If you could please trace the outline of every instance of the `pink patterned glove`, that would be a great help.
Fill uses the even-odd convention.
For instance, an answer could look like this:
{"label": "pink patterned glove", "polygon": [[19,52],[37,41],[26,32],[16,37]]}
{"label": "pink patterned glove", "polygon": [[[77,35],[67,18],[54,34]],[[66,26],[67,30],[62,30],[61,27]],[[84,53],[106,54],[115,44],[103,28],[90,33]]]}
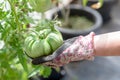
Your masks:
{"label": "pink patterned glove", "polygon": [[49,62],[43,63],[46,65],[55,67],[64,66],[62,65],[67,64],[73,61],[86,60],[93,60],[94,58],[94,53],[93,55],[94,49],[94,42],[93,44],[94,40],[94,35],[95,35],[92,31],[90,34],[84,37],[83,36],[79,36],[75,41],[74,43],[61,53],[58,57],[53,60]]}

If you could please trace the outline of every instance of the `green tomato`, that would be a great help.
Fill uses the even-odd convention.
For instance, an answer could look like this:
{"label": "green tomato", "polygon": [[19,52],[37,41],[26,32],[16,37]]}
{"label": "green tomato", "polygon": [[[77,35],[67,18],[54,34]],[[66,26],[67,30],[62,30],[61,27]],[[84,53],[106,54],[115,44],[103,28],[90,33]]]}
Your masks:
{"label": "green tomato", "polygon": [[62,45],[63,41],[62,37],[60,33],[60,32],[55,29],[53,30],[55,31],[48,29],[43,29],[45,30],[37,31],[33,31],[29,33],[28,34],[28,35],[25,40],[24,45],[24,50],[29,57],[34,58],[45,56],[52,54],[56,49]]}
{"label": "green tomato", "polygon": [[38,12],[42,12],[42,13],[50,9],[52,4],[51,1],[52,0],[29,0],[29,2],[31,6],[34,10]]}

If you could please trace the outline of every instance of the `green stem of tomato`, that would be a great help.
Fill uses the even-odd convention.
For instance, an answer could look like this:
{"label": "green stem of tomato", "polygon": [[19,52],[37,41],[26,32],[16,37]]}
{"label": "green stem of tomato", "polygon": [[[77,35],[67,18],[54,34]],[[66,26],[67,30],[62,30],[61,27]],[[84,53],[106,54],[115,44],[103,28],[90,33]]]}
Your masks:
{"label": "green stem of tomato", "polygon": [[[52,21],[47,21],[48,24],[49,22],[49,26],[52,31],[55,31],[54,24]],[[45,15],[46,14],[42,13],[42,19],[45,19]]]}
{"label": "green stem of tomato", "polygon": [[54,24],[55,23],[50,21],[49,23],[49,27],[50,27],[52,31],[55,31]]}

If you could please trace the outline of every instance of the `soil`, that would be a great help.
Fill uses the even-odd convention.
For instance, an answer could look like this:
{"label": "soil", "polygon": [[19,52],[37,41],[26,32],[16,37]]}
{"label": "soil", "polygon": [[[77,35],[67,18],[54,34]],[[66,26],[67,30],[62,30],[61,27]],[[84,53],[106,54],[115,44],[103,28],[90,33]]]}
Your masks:
{"label": "soil", "polygon": [[66,24],[64,20],[65,19],[58,19],[62,22],[62,26],[61,27],[65,28],[79,30],[77,29],[83,30],[87,29],[91,27],[92,27],[93,24],[94,23],[85,17],[83,16],[71,16],[70,18],[69,16],[69,20]]}

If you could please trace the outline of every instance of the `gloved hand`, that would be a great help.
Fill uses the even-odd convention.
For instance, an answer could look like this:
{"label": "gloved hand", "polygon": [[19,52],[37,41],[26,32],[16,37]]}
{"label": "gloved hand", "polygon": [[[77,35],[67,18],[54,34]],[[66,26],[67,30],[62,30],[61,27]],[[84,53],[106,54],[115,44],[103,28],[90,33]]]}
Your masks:
{"label": "gloved hand", "polygon": [[[68,47],[64,50],[63,50],[61,54],[52,60],[44,63],[42,64],[47,65],[53,67],[59,67],[69,63],[73,61],[88,60],[93,60],[94,58],[94,42],[93,44],[94,40],[94,35],[95,35],[92,31],[89,35],[85,36],[81,36],[77,37],[75,41]],[[64,45],[63,47],[65,47]]]}

